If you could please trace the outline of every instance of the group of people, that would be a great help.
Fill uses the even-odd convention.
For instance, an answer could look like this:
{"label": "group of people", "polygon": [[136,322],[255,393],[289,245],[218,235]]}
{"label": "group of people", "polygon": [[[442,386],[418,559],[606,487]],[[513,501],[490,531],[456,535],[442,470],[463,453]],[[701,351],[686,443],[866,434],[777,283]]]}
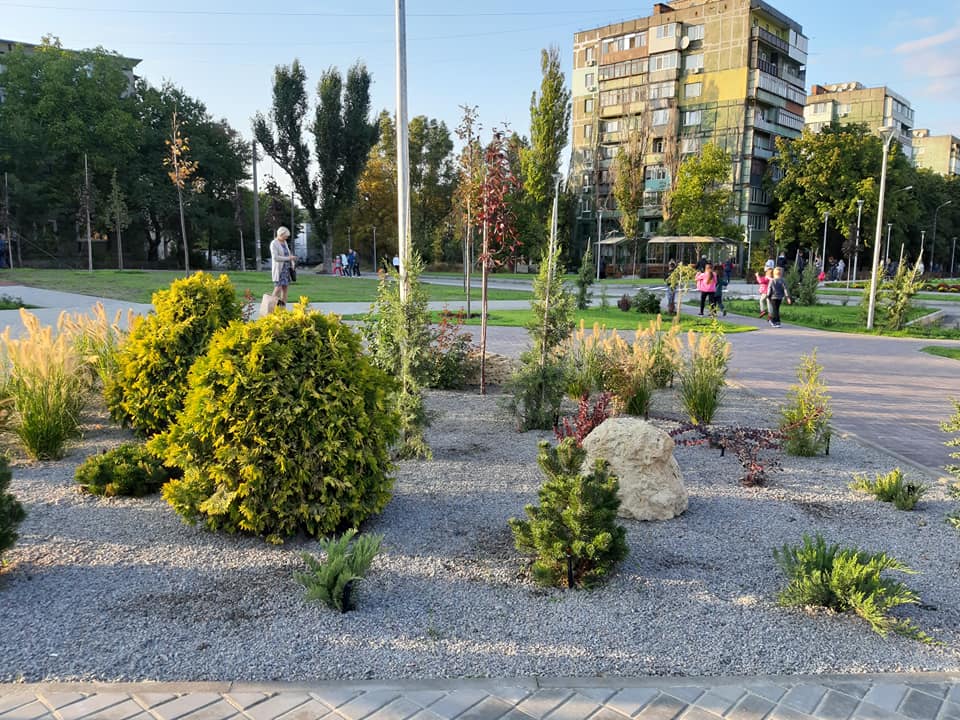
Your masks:
{"label": "group of people", "polygon": [[350,248],[347,253],[334,256],[333,275],[343,277],[358,277],[360,276],[358,255],[354,249]]}
{"label": "group of people", "polygon": [[712,315],[719,309],[725,317],[727,312],[723,302],[723,290],[729,284],[730,278],[729,274],[725,272],[721,275],[714,271],[713,264],[702,258],[703,263],[702,270],[698,263],[698,271],[695,277],[697,289],[700,293],[700,316],[704,315],[705,308],[708,302]]}
{"label": "group of people", "polygon": [[771,259],[765,265],[763,276],[756,272],[756,278],[759,289],[760,318],[767,316],[770,326],[777,328],[781,327],[780,308],[782,303],[785,299],[789,305],[793,303],[786,284],[783,278],[784,270],[782,266],[778,265]]}

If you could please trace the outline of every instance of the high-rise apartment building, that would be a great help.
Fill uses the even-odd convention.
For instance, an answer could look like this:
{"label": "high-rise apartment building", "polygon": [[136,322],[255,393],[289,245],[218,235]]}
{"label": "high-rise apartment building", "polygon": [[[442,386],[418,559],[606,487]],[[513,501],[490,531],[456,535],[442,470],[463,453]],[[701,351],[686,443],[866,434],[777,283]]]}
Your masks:
{"label": "high-rise apartment building", "polygon": [[916,167],[925,168],[945,176],[960,176],[960,138],[950,135],[931,136],[929,129],[914,129],[912,133],[913,157]]}
{"label": "high-rise apartment building", "polygon": [[641,214],[646,232],[655,233],[661,220],[663,200],[683,159],[711,142],[725,149],[732,157],[731,179],[735,197],[735,222],[762,234],[770,225],[770,196],[763,183],[769,161],[775,153],[775,137],[798,137],[803,128],[807,42],[800,25],[762,0],[675,0],[655,5],[651,15],[574,34],[573,102],[571,183],[577,194],[576,242],[581,249],[598,236],[598,210],[604,220],[618,217],[612,193],[615,156],[629,138],[639,142],[644,158],[644,204]]}
{"label": "high-rise apartment building", "polygon": [[806,126],[816,133],[832,122],[843,124],[866,124],[870,131],[877,135],[882,127],[896,127],[898,131],[896,138],[907,157],[911,157],[912,135],[914,113],[908,100],[886,87],[867,88],[857,81],[827,85],[814,85],[806,101],[804,116]]}

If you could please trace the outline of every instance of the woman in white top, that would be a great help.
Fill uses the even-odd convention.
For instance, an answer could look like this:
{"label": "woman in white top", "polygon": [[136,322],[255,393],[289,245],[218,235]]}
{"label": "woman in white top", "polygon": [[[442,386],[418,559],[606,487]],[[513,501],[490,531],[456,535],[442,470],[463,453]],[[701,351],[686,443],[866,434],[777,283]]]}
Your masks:
{"label": "woman in white top", "polygon": [[281,227],[277,230],[275,239],[270,244],[272,280],[274,284],[273,296],[277,299],[277,305],[285,308],[290,280],[290,270],[294,265],[296,258],[291,252],[287,242],[291,232],[285,227]]}

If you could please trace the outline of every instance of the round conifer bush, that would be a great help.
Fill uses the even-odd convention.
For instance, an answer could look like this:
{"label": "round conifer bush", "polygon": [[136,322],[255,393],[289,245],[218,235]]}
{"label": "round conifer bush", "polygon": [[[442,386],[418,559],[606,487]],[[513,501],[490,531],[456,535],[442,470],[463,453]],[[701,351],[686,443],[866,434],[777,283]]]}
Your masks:
{"label": "round conifer bush", "polygon": [[301,531],[318,538],[356,525],[386,507],[392,485],[391,447],[398,437],[399,418],[389,399],[395,389],[393,379],[373,365],[364,354],[358,336],[334,316],[324,316],[299,304],[287,312],[276,312],[251,323],[235,323],[217,334],[190,374],[189,389],[183,411],[168,431],[152,439],[149,447],[170,465],[182,470],[184,477],[167,482],[162,496],[188,521],[205,523],[210,529],[254,533],[274,543]]}
{"label": "round conifer bush", "polygon": [[228,277],[222,274],[218,279],[201,271],[172,283],[169,289],[156,292],[152,298],[154,312],[137,322],[117,353],[117,370],[105,385],[107,403],[114,420],[132,427],[139,435],[150,436],[166,430],[182,407],[186,395],[188,373],[196,358],[203,354],[215,332],[241,317],[242,306]]}
{"label": "round conifer bush", "polygon": [[142,445],[133,443],[125,443],[106,452],[89,457],[75,470],[75,480],[83,490],[92,494],[108,497],[118,496],[141,497],[158,491],[171,476],[168,469]]}
{"label": "round conifer bush", "polygon": [[12,478],[7,457],[0,454],[0,561],[4,552],[14,544],[18,537],[16,530],[18,525],[25,518],[25,512],[22,506],[12,494],[7,491]]}

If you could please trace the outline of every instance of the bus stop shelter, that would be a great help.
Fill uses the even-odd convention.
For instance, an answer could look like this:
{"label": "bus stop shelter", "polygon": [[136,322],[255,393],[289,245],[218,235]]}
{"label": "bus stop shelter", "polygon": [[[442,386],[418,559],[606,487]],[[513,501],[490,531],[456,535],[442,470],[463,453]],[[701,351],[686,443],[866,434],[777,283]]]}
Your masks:
{"label": "bus stop shelter", "polygon": [[702,236],[654,236],[647,243],[646,261],[648,275],[653,276],[662,272],[671,259],[679,263],[696,264],[702,256],[706,256],[707,260],[714,264],[721,263],[728,258],[733,258],[738,266],[742,267],[740,255],[743,245],[736,240],[724,237]]}

